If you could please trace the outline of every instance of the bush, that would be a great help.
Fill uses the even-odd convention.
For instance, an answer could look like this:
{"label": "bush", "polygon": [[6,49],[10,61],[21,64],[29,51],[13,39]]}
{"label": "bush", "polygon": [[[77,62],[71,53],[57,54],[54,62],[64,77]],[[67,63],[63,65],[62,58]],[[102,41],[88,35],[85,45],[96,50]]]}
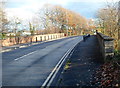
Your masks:
{"label": "bush", "polygon": [[0,33],[0,39],[5,39],[6,37],[6,33]]}
{"label": "bush", "polygon": [[120,60],[120,50],[115,50],[114,53],[115,54],[114,57],[115,60]]}

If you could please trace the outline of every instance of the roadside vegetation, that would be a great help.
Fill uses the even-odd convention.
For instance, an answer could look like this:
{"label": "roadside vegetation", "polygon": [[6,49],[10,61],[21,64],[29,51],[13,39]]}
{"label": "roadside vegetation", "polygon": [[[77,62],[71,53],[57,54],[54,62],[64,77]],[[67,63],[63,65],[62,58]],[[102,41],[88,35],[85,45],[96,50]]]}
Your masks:
{"label": "roadside vegetation", "polygon": [[[43,8],[39,9],[38,12],[36,12],[34,17],[30,20],[28,21],[24,24],[23,20],[18,18],[19,17],[14,17],[9,19],[6,17],[5,6],[5,2],[0,2],[0,5],[3,7],[1,8],[0,9],[1,19],[0,38],[1,39],[3,39],[15,37],[15,38],[23,36],[29,36],[45,34],[60,33],[65,33],[65,36],[79,35],[83,35],[88,33],[92,33],[93,31],[93,29],[95,29],[101,32],[106,35],[110,36],[110,37],[114,38],[114,45],[115,51],[113,59],[108,62],[107,62],[99,68],[95,75],[95,79],[94,82],[91,83],[94,85],[98,85],[99,88],[106,88],[110,87],[114,88],[119,88],[120,86],[120,43],[120,2],[118,3],[107,3],[106,7],[104,8],[99,9],[96,15],[96,16],[98,20],[98,24],[96,28],[92,20],[86,18],[75,12],[57,5],[53,5],[49,4],[44,5]],[[67,62],[65,69],[68,69],[70,64],[70,62]],[[23,32],[29,32],[25,35],[23,35]],[[22,28],[22,29],[19,27],[25,27],[26,25],[26,28]]]}
{"label": "roadside vegetation", "polygon": [[96,77],[94,77],[92,82],[90,83],[94,86],[97,86],[97,88],[120,88],[120,51],[116,50],[118,51],[115,51],[115,55],[114,55],[113,59],[108,62],[106,62],[102,65],[100,67],[95,73],[94,76]]}
{"label": "roadside vegetation", "polygon": [[[2,19],[1,22],[2,27],[0,31],[1,32],[0,37],[0,39],[4,39],[8,38],[12,36],[17,37],[24,36],[28,36],[29,33],[29,36],[34,35],[44,34],[59,33],[66,33],[64,34],[69,36],[74,35],[80,35],[84,34],[90,30],[87,29],[92,28],[91,24],[93,24],[92,21],[93,20],[87,19],[79,14],[80,13],[77,13],[68,9],[64,8],[61,6],[56,5],[46,4],[40,9],[36,12],[34,17],[25,21],[24,20],[17,17],[10,17],[12,18],[7,17],[5,7],[6,3],[10,3],[8,2],[0,2],[0,4],[2,7],[1,9],[0,7],[0,12],[2,16],[1,15]],[[25,35],[22,34],[26,32],[28,33]]]}
{"label": "roadside vegetation", "polygon": [[95,75],[95,77],[92,83],[94,85],[98,87],[99,88],[120,88],[120,23],[119,25],[120,21],[120,2],[118,3],[107,3],[106,7],[99,10],[97,14],[97,16],[99,20],[99,31],[103,32],[102,33],[111,37],[114,38],[114,57],[107,62],[106,62],[98,69],[94,75]]}
{"label": "roadside vegetation", "polygon": [[98,28],[102,33],[111,37],[114,38],[114,47],[116,50],[120,50],[120,2],[110,3],[107,2],[107,6],[106,4],[105,8],[103,8],[99,9],[96,15],[96,16],[98,19]]}
{"label": "roadside vegetation", "polygon": [[71,63],[69,59],[68,59],[64,67],[64,70],[66,70],[70,68],[71,66],[70,67]]}

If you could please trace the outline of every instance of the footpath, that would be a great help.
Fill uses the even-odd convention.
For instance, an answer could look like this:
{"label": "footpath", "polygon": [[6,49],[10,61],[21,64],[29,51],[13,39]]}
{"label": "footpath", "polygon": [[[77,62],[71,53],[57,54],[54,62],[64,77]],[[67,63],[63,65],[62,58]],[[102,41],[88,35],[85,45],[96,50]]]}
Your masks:
{"label": "footpath", "polygon": [[75,88],[77,87],[81,88],[80,87],[84,88],[88,87],[86,88],[91,88],[91,87],[95,88],[96,87],[91,84],[91,83],[94,79],[94,74],[97,70],[103,63],[102,58],[100,53],[99,44],[96,36],[94,35],[90,35],[92,36],[88,37],[84,40],[79,43],[75,48],[73,52],[74,53],[70,55],[72,56],[69,56],[63,71],[59,78],[59,83],[58,81],[57,86],[62,87],[73,87]]}

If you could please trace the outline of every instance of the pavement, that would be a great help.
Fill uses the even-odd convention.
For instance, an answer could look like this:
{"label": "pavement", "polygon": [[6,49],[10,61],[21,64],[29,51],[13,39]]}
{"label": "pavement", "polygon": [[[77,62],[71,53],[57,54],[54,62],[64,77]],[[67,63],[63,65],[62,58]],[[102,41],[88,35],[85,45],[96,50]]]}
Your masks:
{"label": "pavement", "polygon": [[6,88],[8,86],[10,86],[10,88],[18,88],[22,86],[23,86],[22,88],[26,87],[30,88],[34,86],[34,88],[39,88],[44,82],[48,76],[52,71],[56,65],[62,57],[74,44],[78,43],[82,40],[82,36],[79,36],[75,37],[71,37],[57,40],[53,41],[46,42],[38,44],[32,45],[28,47],[21,48],[15,49],[11,51],[6,52],[2,52],[2,85],[5,86],[4,88]]}
{"label": "pavement", "polygon": [[93,86],[92,87],[91,82],[94,78],[94,74],[97,69],[103,64],[102,56],[100,52],[100,49],[98,41],[96,35],[92,35],[89,37],[87,37],[77,45],[72,53],[73,54],[70,54],[67,61],[63,71],[62,71],[60,76],[59,79],[59,80],[56,84],[56,86],[66,88],[66,87],[69,88],[69,87],[74,88],[87,88],[85,87],[90,88],[95,88],[95,86]]}

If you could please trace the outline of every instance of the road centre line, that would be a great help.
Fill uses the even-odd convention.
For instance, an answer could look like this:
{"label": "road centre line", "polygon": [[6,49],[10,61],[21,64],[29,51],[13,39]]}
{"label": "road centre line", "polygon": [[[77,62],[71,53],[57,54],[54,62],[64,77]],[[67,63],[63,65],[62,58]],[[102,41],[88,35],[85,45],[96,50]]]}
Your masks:
{"label": "road centre line", "polygon": [[[30,55],[38,51],[37,49],[36,51],[34,51],[22,56],[15,59],[14,60],[16,61],[20,59]],[[46,47],[45,46],[45,48],[46,48]]]}
{"label": "road centre line", "polygon": [[[25,55],[22,56],[18,58],[14,59],[16,61],[22,58],[32,54],[38,51],[37,49],[36,51],[34,51]],[[46,48],[46,47],[45,46],[45,48]]]}
{"label": "road centre line", "polygon": [[[15,59],[14,60],[16,61],[23,58],[32,54],[38,51],[37,49],[36,51],[34,51],[22,56]],[[71,38],[74,39],[76,38]],[[71,39],[70,38],[70,40],[71,40]]]}
{"label": "road centre line", "polygon": [[32,54],[38,51],[39,50],[35,51],[34,51],[30,53],[29,53],[18,58],[14,59],[16,61],[22,58]]}

